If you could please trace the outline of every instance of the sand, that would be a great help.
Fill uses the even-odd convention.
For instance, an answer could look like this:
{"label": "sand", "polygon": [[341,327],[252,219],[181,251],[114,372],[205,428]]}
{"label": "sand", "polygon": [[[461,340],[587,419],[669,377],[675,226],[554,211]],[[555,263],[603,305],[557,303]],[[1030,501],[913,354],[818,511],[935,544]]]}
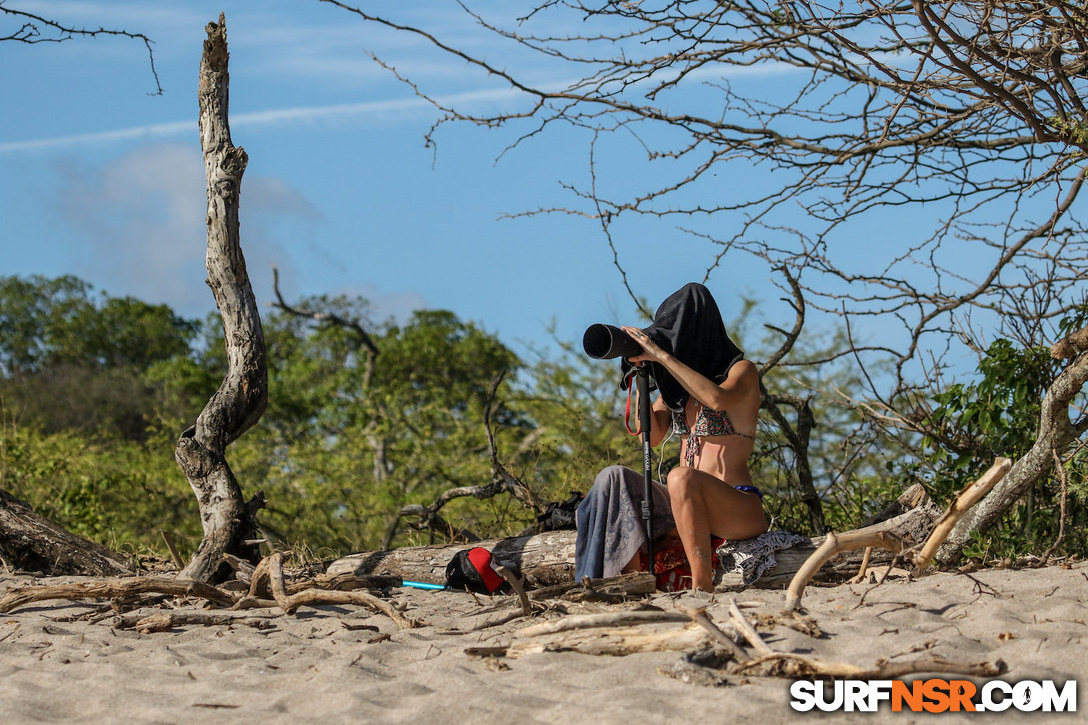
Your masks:
{"label": "sand", "polygon": [[[149,634],[114,627],[112,616],[97,622],[69,620],[101,606],[93,602],[40,602],[0,616],[0,723],[164,723],[348,723],[616,723],[695,722],[778,723],[803,718],[829,722],[980,722],[992,716],[879,712],[874,714],[796,713],[790,708],[789,679],[731,677],[721,686],[696,685],[666,675],[682,657],[677,651],[605,656],[553,651],[514,658],[469,656],[469,648],[504,646],[531,621],[520,619],[475,631],[467,631],[517,610],[516,597],[478,598],[466,593],[397,588],[390,597],[424,626],[401,630],[386,617],[357,606],[308,607],[270,620],[271,630],[240,625],[186,626]],[[779,625],[763,631],[764,640],[774,649],[872,668],[881,657],[892,662],[930,656],[966,661],[1005,661],[1004,681],[1081,678],[1088,673],[1088,566],[1079,562],[1068,568],[984,569],[968,575],[939,573],[913,580],[807,589],[802,604],[825,635],[819,638]],[[727,623],[730,596],[740,603],[749,620],[780,612],[785,592],[751,589],[739,593],[660,595],[645,600],[659,607],[704,606],[714,622]],[[1005,712],[1000,722],[1076,722],[1078,715]],[[0,593],[29,584],[79,580],[0,575]],[[616,611],[615,605],[567,604],[568,613]],[[561,615],[554,611],[535,617],[534,622]]]}

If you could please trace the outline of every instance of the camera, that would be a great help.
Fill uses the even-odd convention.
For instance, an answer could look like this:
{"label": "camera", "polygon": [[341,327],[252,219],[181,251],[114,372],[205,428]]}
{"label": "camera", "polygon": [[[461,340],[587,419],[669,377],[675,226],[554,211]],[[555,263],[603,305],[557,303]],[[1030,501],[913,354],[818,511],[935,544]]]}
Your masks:
{"label": "camera", "polygon": [[619,357],[628,358],[643,352],[643,347],[617,326],[597,323],[587,328],[583,337],[583,348],[588,356],[598,359],[609,359]]}

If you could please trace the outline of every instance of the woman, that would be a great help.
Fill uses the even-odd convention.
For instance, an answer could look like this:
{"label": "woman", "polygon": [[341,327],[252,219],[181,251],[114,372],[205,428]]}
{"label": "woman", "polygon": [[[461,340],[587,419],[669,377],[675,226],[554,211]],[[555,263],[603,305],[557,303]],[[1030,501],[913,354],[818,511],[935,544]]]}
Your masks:
{"label": "woman", "polygon": [[[652,406],[650,441],[656,447],[664,438],[669,428],[682,437],[680,465],[669,473],[666,487],[654,483],[654,537],[658,537],[676,527],[690,566],[693,588],[713,591],[712,536],[729,539],[748,539],[764,533],[768,527],[757,488],[753,485],[747,462],[753,448],[760,400],[758,372],[726,334],[716,303],[703,285],[689,284],[664,301],[648,328],[623,327],[644,351],[623,362],[625,374],[634,366],[648,365],[661,395]],[[640,553],[646,541],[640,514],[643,475],[617,465],[602,470],[578,512],[578,540],[576,546],[576,576],[609,576],[640,568]]]}

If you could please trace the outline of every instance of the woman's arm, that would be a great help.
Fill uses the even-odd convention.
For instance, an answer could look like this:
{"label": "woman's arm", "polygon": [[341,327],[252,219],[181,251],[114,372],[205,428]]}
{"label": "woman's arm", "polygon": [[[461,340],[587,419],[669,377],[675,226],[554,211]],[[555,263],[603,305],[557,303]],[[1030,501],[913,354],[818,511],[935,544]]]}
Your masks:
{"label": "woman's arm", "polygon": [[730,369],[726,380],[719,385],[663,350],[638,328],[624,326],[622,329],[644,348],[643,354],[631,357],[629,361],[633,363],[652,361],[661,365],[683,386],[686,391],[702,404],[716,411],[721,411],[734,408],[745,403],[754,389],[758,395],[758,385],[753,376],[758,376],[755,366],[751,362],[744,360],[740,361]]}

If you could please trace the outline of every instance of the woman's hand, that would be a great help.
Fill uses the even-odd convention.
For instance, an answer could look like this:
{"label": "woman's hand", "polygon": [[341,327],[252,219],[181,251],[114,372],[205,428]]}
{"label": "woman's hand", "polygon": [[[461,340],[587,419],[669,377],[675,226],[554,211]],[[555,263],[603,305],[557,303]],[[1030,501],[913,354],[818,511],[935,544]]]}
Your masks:
{"label": "woman's hand", "polygon": [[664,364],[666,357],[668,357],[667,353],[663,350],[647,335],[642,330],[638,328],[627,326],[622,326],[621,329],[643,348],[643,353],[628,358],[629,362],[634,363],[640,363],[646,361],[652,361]]}

